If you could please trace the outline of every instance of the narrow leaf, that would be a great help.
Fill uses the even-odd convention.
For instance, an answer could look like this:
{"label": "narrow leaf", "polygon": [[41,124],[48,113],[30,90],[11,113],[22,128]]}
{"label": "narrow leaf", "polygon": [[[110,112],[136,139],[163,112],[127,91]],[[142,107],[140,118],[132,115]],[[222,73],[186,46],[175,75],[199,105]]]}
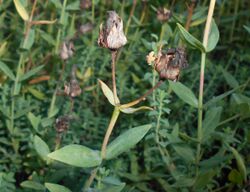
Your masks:
{"label": "narrow leaf", "polygon": [[92,167],[100,165],[101,161],[100,151],[93,150],[81,145],[71,144],[73,145],[68,145],[64,147],[49,154],[47,156],[55,160],[71,165],[79,167]]}
{"label": "narrow leaf", "polygon": [[234,77],[224,69],[222,68],[221,68],[223,75],[227,83],[230,87],[235,88],[239,86],[239,84],[237,80],[234,78],[236,77]]}
{"label": "narrow leaf", "polygon": [[46,161],[47,159],[48,161],[48,157],[47,156],[50,152],[50,150],[48,146],[40,137],[36,135],[34,138],[34,145],[35,149],[41,158]]}
{"label": "narrow leaf", "polygon": [[212,169],[210,170],[209,170],[203,173],[199,174],[194,184],[194,189],[200,189],[204,187],[211,182],[213,177],[215,176],[216,172],[216,171]]}
{"label": "narrow leaf", "polygon": [[30,87],[27,88],[30,93],[35,97],[38,99],[43,100],[45,98],[45,94],[32,87],[28,86]]}
{"label": "narrow leaf", "polygon": [[29,20],[29,16],[27,12],[22,4],[19,0],[14,0],[14,3],[17,11],[24,21],[28,21]]}
{"label": "narrow leaf", "polygon": [[4,72],[4,74],[8,76],[10,79],[15,80],[15,77],[13,73],[8,66],[4,63],[0,61],[0,70]]}
{"label": "narrow leaf", "polygon": [[141,110],[153,110],[151,107],[143,106],[136,108],[120,108],[120,109],[123,113],[130,114],[134,113]]}
{"label": "narrow leaf", "polygon": [[32,112],[29,112],[27,116],[29,120],[30,121],[33,128],[37,131],[38,131],[38,125],[40,124],[41,120],[41,118],[40,117],[36,117]]}
{"label": "narrow leaf", "polygon": [[193,36],[187,31],[186,30],[181,24],[177,23],[178,30],[179,30],[181,35],[187,43],[193,47],[198,49],[202,52],[205,52],[205,49],[201,42]]}
{"label": "narrow leaf", "polygon": [[[98,80],[101,86],[101,88],[104,94],[110,103],[111,104],[114,106],[115,106],[115,101],[113,92],[111,90],[103,81],[99,80]],[[118,99],[117,97],[117,101],[119,101]]]}
{"label": "narrow leaf", "polygon": [[26,180],[28,181],[24,181],[20,184],[23,188],[27,188],[39,191],[44,191],[45,189],[45,187],[41,184],[37,182],[33,181]]}
{"label": "narrow leaf", "polygon": [[218,125],[220,121],[220,117],[222,112],[222,107],[215,107],[213,108],[212,108],[206,112],[206,114],[205,118],[203,122],[203,141],[206,141],[210,136],[212,132],[214,132],[215,129]]}
{"label": "narrow leaf", "polygon": [[35,38],[35,30],[34,29],[30,29],[29,34],[27,37],[27,39],[24,39],[23,47],[22,48],[26,50],[30,50],[30,49],[32,46],[34,42]]}
{"label": "narrow leaf", "polygon": [[187,87],[181,83],[179,82],[175,82],[169,81],[170,86],[173,90],[177,96],[185,102],[192,106],[197,108],[198,106],[198,101],[193,92]]}
{"label": "narrow leaf", "polygon": [[58,20],[56,19],[54,20],[46,20],[32,21],[33,26],[34,25],[38,25],[47,24],[53,24]]}
{"label": "narrow leaf", "polygon": [[206,48],[206,52],[209,52],[213,50],[216,46],[219,40],[219,31],[216,23],[215,22],[213,18],[211,25],[211,28],[208,39],[208,43]]}
{"label": "narrow leaf", "polygon": [[246,31],[250,34],[250,27],[245,25],[242,27],[244,27]]}
{"label": "narrow leaf", "polygon": [[245,182],[247,179],[247,173],[245,164],[243,159],[239,153],[235,148],[231,147],[230,148],[236,160],[237,164],[237,166],[241,174],[244,179]]}
{"label": "narrow leaf", "polygon": [[29,78],[39,72],[44,66],[45,65],[41,65],[39,66],[34,68],[29,71],[21,76],[19,80],[20,82],[25,80]]}
{"label": "narrow leaf", "polygon": [[51,192],[71,192],[71,190],[61,185],[50,183],[45,183],[45,187]]}
{"label": "narrow leaf", "polygon": [[107,148],[106,159],[111,159],[116,157],[120,154],[128,150],[137,144],[146,134],[152,126],[151,124],[146,124],[148,125],[144,125],[134,128],[128,130],[124,133],[119,136],[113,141],[109,144]]}

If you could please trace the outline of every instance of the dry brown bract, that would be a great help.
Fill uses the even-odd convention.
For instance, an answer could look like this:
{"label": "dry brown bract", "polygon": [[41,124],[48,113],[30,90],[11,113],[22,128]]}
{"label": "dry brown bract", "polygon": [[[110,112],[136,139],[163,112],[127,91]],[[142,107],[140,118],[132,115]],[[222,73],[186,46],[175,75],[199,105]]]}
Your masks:
{"label": "dry brown bract", "polygon": [[111,50],[116,50],[123,46],[127,43],[127,39],[123,31],[123,22],[122,20],[115,11],[108,11],[108,18],[106,23],[104,27],[102,23],[100,26],[100,30],[99,34],[98,41],[99,46],[103,47],[108,48]]}
{"label": "dry brown bract", "polygon": [[90,0],[81,0],[80,3],[80,8],[83,9],[87,9],[91,7],[92,5],[92,1]]}
{"label": "dry brown bract", "polygon": [[58,133],[62,133],[68,130],[70,122],[71,119],[72,121],[72,117],[71,117],[67,115],[59,117],[56,119],[55,127],[57,132]]}
{"label": "dry brown bract", "polygon": [[184,48],[180,48],[172,49],[174,48],[167,50],[167,53],[164,53],[160,50],[156,58],[154,63],[155,69],[159,74],[161,79],[168,79],[173,81],[177,81],[179,78],[180,70],[188,66],[188,62],[187,64],[185,49]]}
{"label": "dry brown bract", "polygon": [[70,43],[64,42],[63,43],[60,50],[60,56],[62,60],[66,60],[73,56],[74,50],[74,46],[73,42],[68,42]]}
{"label": "dry brown bract", "polygon": [[168,21],[170,19],[171,15],[171,11],[165,8],[159,8],[157,11],[157,19],[162,22]]}

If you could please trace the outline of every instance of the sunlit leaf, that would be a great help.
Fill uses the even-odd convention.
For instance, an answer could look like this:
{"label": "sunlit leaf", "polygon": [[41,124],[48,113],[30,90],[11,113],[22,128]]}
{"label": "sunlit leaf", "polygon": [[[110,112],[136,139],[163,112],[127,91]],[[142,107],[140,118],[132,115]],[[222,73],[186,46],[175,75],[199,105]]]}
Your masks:
{"label": "sunlit leaf", "polygon": [[152,126],[151,124],[146,124],[148,125],[144,125],[134,128],[128,130],[119,136],[113,141],[108,145],[106,153],[106,159],[111,159],[116,157],[120,154],[126,151],[127,151],[138,143],[146,134]]}
{"label": "sunlit leaf", "polygon": [[[113,92],[111,90],[103,81],[99,80],[98,80],[101,86],[101,88],[104,94],[110,103],[111,104],[114,106],[115,106],[115,100]],[[116,100],[117,101],[119,102],[119,100],[117,97]]]}
{"label": "sunlit leaf", "polygon": [[24,39],[23,47],[22,48],[26,50],[30,50],[30,49],[32,46],[34,42],[35,38],[35,30],[34,29],[30,29],[29,34],[27,37],[27,39]]}
{"label": "sunlit leaf", "polygon": [[100,165],[101,161],[101,159],[100,152],[96,150],[93,150],[84,146],[80,145],[72,144],[64,147],[49,154],[48,155],[49,158],[65,163],[71,165],[79,167],[92,167]]}
{"label": "sunlit leaf", "polygon": [[201,42],[193,36],[183,27],[182,26],[181,24],[177,23],[177,26],[179,30],[181,35],[186,42],[193,47],[200,50],[201,52],[205,52],[205,49]]}
{"label": "sunlit leaf", "polygon": [[51,192],[71,192],[71,190],[61,185],[56,184],[52,183],[45,183],[45,187]]}
{"label": "sunlit leaf", "polygon": [[22,18],[24,21],[28,21],[29,20],[29,16],[27,12],[22,4],[19,0],[14,0],[14,2],[16,9],[18,13]]}
{"label": "sunlit leaf", "polygon": [[38,125],[40,124],[41,120],[41,118],[40,117],[36,117],[32,112],[29,112],[27,116],[33,127],[37,132],[38,130]]}
{"label": "sunlit leaf", "polygon": [[120,108],[120,109],[123,113],[130,114],[134,113],[141,110],[153,110],[151,107],[143,106],[136,108]]}

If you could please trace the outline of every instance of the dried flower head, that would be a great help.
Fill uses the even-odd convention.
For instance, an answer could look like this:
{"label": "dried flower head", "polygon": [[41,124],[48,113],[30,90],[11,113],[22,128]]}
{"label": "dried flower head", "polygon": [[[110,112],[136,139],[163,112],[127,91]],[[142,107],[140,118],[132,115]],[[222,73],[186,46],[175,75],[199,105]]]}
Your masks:
{"label": "dried flower head", "polygon": [[75,76],[76,70],[76,66],[75,64],[72,68],[71,76],[70,78],[70,82],[66,83],[65,82],[64,89],[64,93],[70,97],[75,98],[73,97],[79,96],[82,92],[82,91],[76,78],[76,74]]}
{"label": "dried flower head", "polygon": [[100,26],[100,30],[99,34],[98,41],[99,46],[103,47],[108,48],[111,50],[116,50],[123,46],[127,43],[127,39],[123,31],[123,22],[122,20],[115,11],[108,11],[108,18],[104,27],[102,23]]}
{"label": "dried flower head", "polygon": [[80,8],[83,9],[87,9],[91,7],[92,5],[92,1],[90,0],[81,0],[80,3]]}
{"label": "dried flower head", "polygon": [[168,79],[173,81],[177,81],[179,78],[180,70],[183,68],[187,67],[188,65],[186,57],[185,49],[183,48],[172,48],[168,50],[167,53],[164,53],[160,50],[158,54],[154,64],[156,70],[159,74],[161,79]]}
{"label": "dried flower head", "polygon": [[157,11],[157,19],[162,22],[168,21],[170,19],[171,15],[171,11],[165,8],[159,8]]}
{"label": "dried flower head", "polygon": [[74,50],[74,46],[73,42],[70,42],[66,43],[68,42],[63,42],[62,47],[61,45],[60,56],[62,60],[66,60],[73,56]]}
{"label": "dried flower head", "polygon": [[55,126],[57,133],[62,133],[68,130],[70,122],[70,120],[74,119],[70,116],[66,115],[64,116],[59,117],[56,119]]}
{"label": "dried flower head", "polygon": [[79,29],[79,32],[82,34],[88,33],[88,32],[92,31],[94,26],[93,25],[92,23],[87,23],[82,25],[81,25]]}

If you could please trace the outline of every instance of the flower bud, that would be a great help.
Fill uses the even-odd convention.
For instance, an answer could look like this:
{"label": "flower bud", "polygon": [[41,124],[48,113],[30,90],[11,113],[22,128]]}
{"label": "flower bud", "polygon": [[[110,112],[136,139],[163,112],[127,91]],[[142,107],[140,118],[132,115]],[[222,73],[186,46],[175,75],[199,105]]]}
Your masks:
{"label": "flower bud", "polygon": [[165,22],[169,20],[171,16],[171,11],[165,8],[159,8],[157,11],[157,19],[162,22]]}
{"label": "flower bud", "polygon": [[102,23],[100,26],[100,30],[99,34],[98,41],[99,46],[103,47],[108,48],[111,50],[116,50],[123,46],[127,43],[127,39],[123,31],[123,22],[122,20],[115,11],[108,11],[108,18],[104,27]]}
{"label": "flower bud", "polygon": [[68,42],[70,43],[63,42],[62,47],[61,45],[60,56],[62,60],[66,60],[73,56],[74,50],[74,46],[73,42]]}
{"label": "flower bud", "polygon": [[173,81],[177,81],[179,78],[180,70],[188,66],[188,62],[187,64],[185,49],[184,48],[180,48],[174,49],[172,48],[168,50],[167,53],[164,53],[160,50],[154,63],[155,69],[159,74],[161,79],[168,79]]}

